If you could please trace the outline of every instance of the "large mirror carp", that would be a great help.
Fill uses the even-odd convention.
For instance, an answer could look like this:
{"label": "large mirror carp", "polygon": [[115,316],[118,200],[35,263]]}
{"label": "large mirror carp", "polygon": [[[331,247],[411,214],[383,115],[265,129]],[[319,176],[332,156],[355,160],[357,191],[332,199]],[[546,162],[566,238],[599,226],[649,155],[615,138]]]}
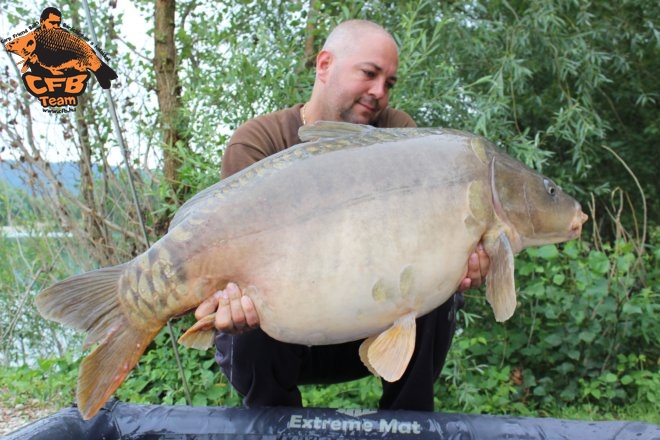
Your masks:
{"label": "large mirror carp", "polygon": [[[491,260],[485,292],[498,322],[508,319],[515,311],[514,255],[525,247],[577,239],[587,218],[576,201],[548,179],[505,154],[486,139],[464,132],[431,128],[380,129],[366,126],[327,122],[301,128],[302,140],[318,139],[286,149],[198,193],[178,210],[167,234],[131,262],[74,276],[45,289],[35,300],[41,315],[87,333],[86,347],[98,344],[80,365],[77,397],[80,411],[85,419],[91,418],[119,386],[168,319],[187,313],[229,282],[235,282],[254,301],[263,331],[281,341],[311,345],[330,344],[367,338],[360,350],[363,361],[374,373],[391,382],[403,375],[415,345],[415,319],[439,306],[453,294],[466,273],[468,257],[481,240]],[[180,339],[188,346],[208,347],[213,339],[212,316],[199,322]]]}

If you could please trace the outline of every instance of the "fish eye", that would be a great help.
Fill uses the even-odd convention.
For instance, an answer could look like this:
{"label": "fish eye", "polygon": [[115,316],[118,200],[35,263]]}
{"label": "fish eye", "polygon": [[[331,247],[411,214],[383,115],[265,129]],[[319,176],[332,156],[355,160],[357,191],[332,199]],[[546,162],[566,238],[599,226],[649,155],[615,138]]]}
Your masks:
{"label": "fish eye", "polygon": [[545,179],[543,181],[546,192],[551,196],[555,195],[557,191],[557,187],[556,186],[553,182],[548,179],[543,178]]}

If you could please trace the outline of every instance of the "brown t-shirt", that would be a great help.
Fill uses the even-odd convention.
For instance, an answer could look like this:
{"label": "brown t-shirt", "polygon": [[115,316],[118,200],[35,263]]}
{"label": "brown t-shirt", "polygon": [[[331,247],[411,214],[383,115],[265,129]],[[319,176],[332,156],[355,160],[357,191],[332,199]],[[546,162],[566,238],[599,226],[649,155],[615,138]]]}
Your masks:
{"label": "brown t-shirt", "polygon": [[[254,118],[241,125],[232,136],[222,158],[221,178],[225,178],[247,167],[260,160],[301,142],[298,136],[298,129],[303,125],[300,113],[301,108],[303,104],[297,104],[292,107]],[[373,125],[386,128],[405,127],[416,127],[415,123],[407,113],[387,107],[381,114],[378,119]]]}

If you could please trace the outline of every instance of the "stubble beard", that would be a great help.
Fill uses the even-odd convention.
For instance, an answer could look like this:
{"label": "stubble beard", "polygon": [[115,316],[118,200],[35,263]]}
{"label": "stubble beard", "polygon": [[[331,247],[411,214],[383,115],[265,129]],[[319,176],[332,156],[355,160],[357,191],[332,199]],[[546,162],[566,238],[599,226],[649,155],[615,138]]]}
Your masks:
{"label": "stubble beard", "polygon": [[377,101],[369,100],[367,103],[367,105],[375,109],[373,115],[368,121],[364,121],[361,117],[356,114],[356,107],[364,98],[354,101],[350,107],[340,111],[339,115],[342,121],[358,124],[370,124],[374,123],[377,119],[381,112],[380,107]]}

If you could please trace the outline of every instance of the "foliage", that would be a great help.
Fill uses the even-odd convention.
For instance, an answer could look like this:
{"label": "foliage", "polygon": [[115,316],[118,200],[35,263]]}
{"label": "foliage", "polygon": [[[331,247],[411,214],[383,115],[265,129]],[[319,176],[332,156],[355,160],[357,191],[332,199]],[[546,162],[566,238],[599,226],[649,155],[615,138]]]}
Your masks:
{"label": "foliage", "polygon": [[658,242],[660,230],[656,229],[651,240],[653,252],[637,255],[631,243],[624,240],[597,248],[571,241],[560,248],[553,245],[529,249],[517,258],[517,282],[520,287],[518,311],[506,324],[496,324],[490,318],[491,312],[481,296],[468,298],[466,315],[478,319],[467,325],[455,340],[439,391],[440,406],[451,405],[443,396],[455,396],[460,404],[457,409],[465,411],[509,412],[525,414],[538,411],[550,411],[562,405],[625,407],[630,401],[654,408],[659,404],[660,326],[657,321],[659,291]]}
{"label": "foliage", "polygon": [[381,395],[381,387],[380,380],[373,376],[362,379],[333,385],[305,385],[300,387],[304,406],[317,407],[340,408],[377,408]]}
{"label": "foliage", "polygon": [[79,360],[74,360],[69,355],[60,358],[38,359],[38,368],[14,367],[3,367],[0,371],[0,398],[5,406],[11,406],[36,399],[43,404],[52,403],[60,406],[71,405],[75,400],[75,387]]}
{"label": "foliage", "polygon": [[19,224],[27,223],[24,217],[29,215],[29,209],[30,205],[27,197],[22,190],[18,189],[11,191],[10,192],[8,186],[4,181],[0,181],[0,225],[5,226],[16,222]]}

